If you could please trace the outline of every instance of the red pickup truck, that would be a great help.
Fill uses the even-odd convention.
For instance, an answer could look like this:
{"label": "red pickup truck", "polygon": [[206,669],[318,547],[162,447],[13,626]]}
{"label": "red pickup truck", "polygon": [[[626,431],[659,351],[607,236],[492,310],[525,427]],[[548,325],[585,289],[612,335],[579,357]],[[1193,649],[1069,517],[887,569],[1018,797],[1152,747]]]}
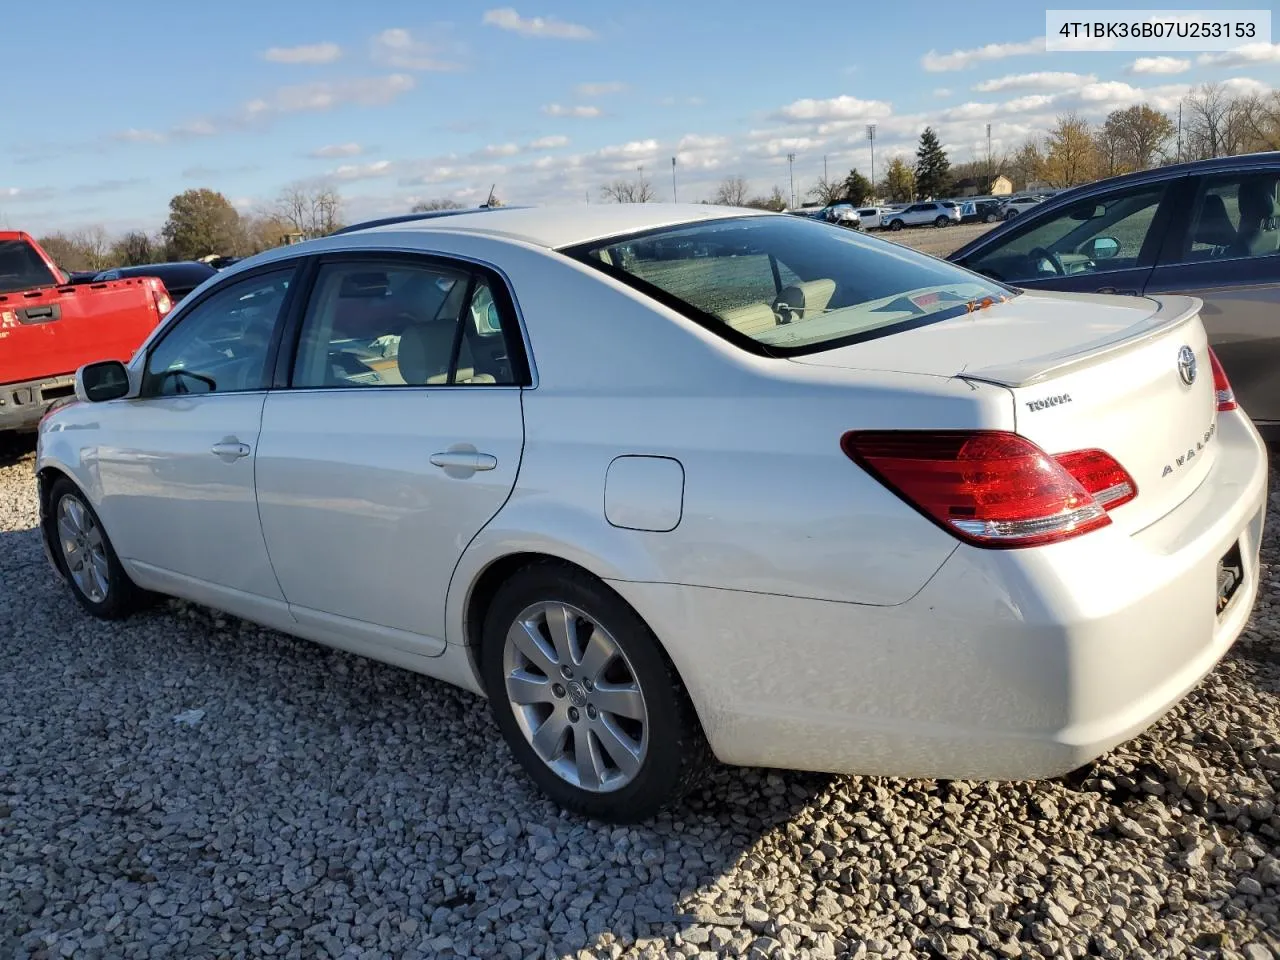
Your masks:
{"label": "red pickup truck", "polygon": [[0,432],[34,430],[47,406],[74,393],[74,373],[82,364],[114,358],[127,363],[138,346],[172,308],[171,298],[160,279],[143,277],[74,286],[35,240],[24,232],[0,231]]}

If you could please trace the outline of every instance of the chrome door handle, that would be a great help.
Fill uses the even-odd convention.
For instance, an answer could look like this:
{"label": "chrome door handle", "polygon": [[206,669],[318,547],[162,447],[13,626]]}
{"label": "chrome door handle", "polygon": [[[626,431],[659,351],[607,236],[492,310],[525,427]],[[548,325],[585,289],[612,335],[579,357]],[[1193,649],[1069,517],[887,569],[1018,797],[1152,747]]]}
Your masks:
{"label": "chrome door handle", "polygon": [[439,468],[476,471],[487,471],[495,469],[497,465],[497,458],[488,454],[471,451],[455,451],[437,452],[431,455],[430,462]]}
{"label": "chrome door handle", "polygon": [[234,440],[226,440],[213,444],[210,452],[227,462],[231,462],[249,455],[251,451],[249,445]]}

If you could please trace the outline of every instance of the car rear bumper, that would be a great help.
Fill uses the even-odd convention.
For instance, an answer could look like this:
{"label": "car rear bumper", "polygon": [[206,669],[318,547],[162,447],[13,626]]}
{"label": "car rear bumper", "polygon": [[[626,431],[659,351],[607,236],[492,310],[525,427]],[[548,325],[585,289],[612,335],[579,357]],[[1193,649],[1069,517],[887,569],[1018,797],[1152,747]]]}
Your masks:
{"label": "car rear bumper", "polygon": [[[916,597],[898,606],[879,607],[656,584],[613,584],[653,625],[686,682],[716,755],[726,763],[851,773],[937,778],[1032,779],[1065,774],[1147,728],[1185,696],[1224,655],[1245,626],[1256,597],[1268,480],[1265,446],[1246,417],[1237,412],[1220,416],[1220,454],[1206,482],[1172,512],[1132,537],[1112,527],[1060,544],[1031,550],[993,551],[960,546]],[[1238,543],[1245,577],[1221,615],[1216,610],[1219,560]]]}
{"label": "car rear bumper", "polygon": [[74,394],[74,373],[0,385],[0,432],[11,431],[32,431],[36,429],[42,416],[51,404]]}

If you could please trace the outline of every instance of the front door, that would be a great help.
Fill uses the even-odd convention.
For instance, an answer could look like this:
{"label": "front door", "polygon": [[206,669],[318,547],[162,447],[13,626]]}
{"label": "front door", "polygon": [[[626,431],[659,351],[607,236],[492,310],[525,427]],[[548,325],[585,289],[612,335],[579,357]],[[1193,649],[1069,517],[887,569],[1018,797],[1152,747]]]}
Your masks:
{"label": "front door", "polygon": [[214,592],[283,600],[265,549],[258,517],[254,485],[254,466],[274,338],[294,267],[266,271],[220,288],[176,318],[172,327],[149,349],[140,396],[105,405],[96,462],[102,489],[101,513],[117,551],[141,582],[217,603]]}
{"label": "front door", "polygon": [[1258,423],[1280,424],[1280,260],[1280,165],[1201,177],[1190,209],[1189,228],[1167,244],[1147,286],[1147,293],[1187,294],[1203,299],[1201,318],[1241,406]]}
{"label": "front door", "polygon": [[1142,295],[1162,237],[1161,225],[1169,213],[1161,207],[1166,194],[1166,182],[1119,189],[1112,193],[1091,197],[1047,215],[1028,213],[1020,226],[988,245],[978,248],[961,262],[965,267],[1018,287],[1088,293]]}
{"label": "front door", "polygon": [[497,277],[467,265],[420,257],[353,257],[344,254],[321,263],[308,301],[288,389],[274,391],[266,401],[257,467],[259,507],[269,554],[297,622],[387,644],[413,654],[435,655],[443,651],[446,595],[453,571],[467,545],[503,505],[513,488],[522,452],[521,365],[512,361],[520,349],[509,300]]}

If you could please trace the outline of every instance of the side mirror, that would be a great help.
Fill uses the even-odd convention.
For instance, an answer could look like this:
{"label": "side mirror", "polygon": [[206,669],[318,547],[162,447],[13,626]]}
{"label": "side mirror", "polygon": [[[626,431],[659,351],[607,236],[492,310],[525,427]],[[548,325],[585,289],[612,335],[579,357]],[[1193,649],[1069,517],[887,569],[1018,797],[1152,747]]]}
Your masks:
{"label": "side mirror", "polygon": [[75,380],[75,391],[77,398],[89,402],[102,402],[122,398],[128,394],[130,385],[127,370],[122,362],[115,360],[107,360],[88,364],[81,367],[77,372]]}
{"label": "side mirror", "polygon": [[1090,257],[1095,260],[1106,260],[1116,257],[1120,251],[1120,245],[1116,239],[1109,237],[1098,237],[1093,240],[1090,249]]}

